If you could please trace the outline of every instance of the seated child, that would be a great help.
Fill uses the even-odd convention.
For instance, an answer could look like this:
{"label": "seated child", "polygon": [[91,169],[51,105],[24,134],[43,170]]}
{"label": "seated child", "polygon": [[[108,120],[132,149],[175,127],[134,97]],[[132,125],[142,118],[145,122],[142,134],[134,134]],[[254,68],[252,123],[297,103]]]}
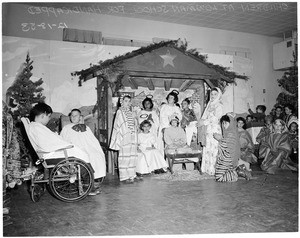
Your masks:
{"label": "seated child", "polygon": [[197,119],[193,110],[189,108],[190,104],[190,100],[187,98],[182,101],[182,115],[181,126],[184,130],[185,129],[187,141],[187,144],[190,145],[193,136],[193,132],[197,134],[197,129],[196,125],[197,123]]}
{"label": "seated child", "polygon": [[259,122],[264,123],[265,117],[266,117],[265,112],[266,110],[266,106],[262,105],[258,105],[256,108],[256,113],[255,113],[251,110],[250,105],[251,104],[247,103],[248,108],[248,112],[253,116],[256,122]]}
{"label": "seated child", "polygon": [[60,134],[63,139],[77,146],[88,154],[90,159],[90,162],[94,170],[94,179],[98,179],[106,176],[106,162],[104,153],[101,147],[99,142],[95,136],[92,132],[90,128],[83,123],[83,118],[79,109],[73,109],[69,116],[71,123],[64,126]]}
{"label": "seated child", "polygon": [[239,117],[235,120],[237,121],[237,125],[241,152],[240,161],[239,159],[239,164],[245,164],[246,169],[250,171],[251,171],[250,166],[251,163],[255,163],[257,162],[257,158],[254,154],[254,149],[255,151],[254,145],[252,141],[252,139],[248,131],[245,130],[246,126],[246,121],[243,117]]}
{"label": "seated child", "polygon": [[148,174],[154,171],[158,170],[163,169],[164,172],[166,172],[168,166],[166,161],[165,161],[163,153],[159,150],[157,148],[157,138],[154,134],[150,132],[151,125],[150,121],[146,120],[144,120],[140,125],[141,132],[138,135],[138,157],[136,167],[136,172],[140,174]]}
{"label": "seated child", "polygon": [[259,149],[259,155],[263,160],[261,165],[261,169],[267,173],[271,174],[275,174],[278,170],[282,169],[286,169],[294,171],[298,171],[297,166],[293,163],[289,157],[291,150],[290,140],[288,130],[284,121],[280,119],[276,119],[273,125],[273,131],[263,140]]}
{"label": "seated child", "polygon": [[298,120],[296,119],[292,119],[291,121],[290,119],[288,126],[290,139],[290,143],[292,148],[292,153],[291,151],[290,158],[291,158],[293,162],[298,163]]}
{"label": "seated child", "polygon": [[29,124],[28,131],[28,136],[33,147],[39,156],[44,159],[51,158],[64,158],[65,156],[63,151],[55,151],[62,149],[67,148],[68,156],[76,157],[81,159],[88,163],[90,162],[88,154],[72,144],[64,140],[58,135],[50,130],[46,126],[50,119],[52,112],[52,108],[48,105],[44,103],[39,103],[34,106],[30,112],[30,119],[31,123]]}
{"label": "seated child", "polygon": [[266,116],[265,120],[265,124],[263,128],[262,127],[259,133],[256,138],[256,141],[260,144],[262,140],[264,140],[268,134],[269,135],[273,130],[272,123],[273,123],[273,119],[271,115],[267,115],[269,116]]}
{"label": "seated child", "polygon": [[254,120],[253,116],[249,114],[249,115],[246,116],[246,128],[248,128],[252,127],[252,123]]}
{"label": "seated child", "polygon": [[179,119],[177,116],[173,115],[171,115],[169,119],[170,123],[171,126],[165,129],[164,134],[165,149],[167,150],[172,149],[170,150],[175,150],[179,148],[186,147],[187,147],[186,135],[184,130],[180,127],[179,126]]}
{"label": "seated child", "polygon": [[[44,103],[39,103],[34,106],[30,112],[30,120],[31,122],[28,127],[28,136],[31,143],[33,147],[39,156],[44,159],[55,158],[65,158],[64,151],[59,149],[66,149],[69,157],[75,157],[80,159],[86,162],[86,163],[90,163],[90,160],[88,154],[76,146],[64,140],[58,135],[50,130],[46,126],[50,119],[52,112],[52,108],[48,105]],[[94,190],[88,195],[95,195],[97,194]]]}

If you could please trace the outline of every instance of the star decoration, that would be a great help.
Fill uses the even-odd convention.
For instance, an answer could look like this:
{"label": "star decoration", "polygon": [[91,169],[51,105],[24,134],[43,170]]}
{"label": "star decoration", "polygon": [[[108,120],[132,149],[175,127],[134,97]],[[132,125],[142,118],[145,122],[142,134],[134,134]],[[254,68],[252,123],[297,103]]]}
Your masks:
{"label": "star decoration", "polygon": [[163,67],[166,67],[168,65],[172,65],[170,66],[175,67],[173,61],[176,56],[177,55],[171,55],[169,50],[166,51],[168,52],[164,55],[160,55],[160,56],[164,61]]}

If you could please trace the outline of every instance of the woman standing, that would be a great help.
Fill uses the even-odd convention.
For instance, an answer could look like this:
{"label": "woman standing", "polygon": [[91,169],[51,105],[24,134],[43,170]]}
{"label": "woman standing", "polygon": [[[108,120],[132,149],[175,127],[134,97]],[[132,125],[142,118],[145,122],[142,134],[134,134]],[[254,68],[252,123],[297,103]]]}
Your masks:
{"label": "woman standing", "polygon": [[213,134],[216,133],[221,134],[221,128],[219,122],[223,112],[222,109],[221,97],[222,95],[220,88],[212,88],[210,96],[210,100],[201,118],[198,122],[198,127],[202,127],[202,130],[204,134],[205,142],[201,144],[205,147],[203,147],[202,162],[201,167],[201,171],[206,173],[210,175],[215,175],[215,168],[218,150],[218,140],[214,139]]}
{"label": "woman standing", "polygon": [[262,170],[269,174],[274,174],[280,169],[289,169],[293,171],[297,171],[298,170],[296,166],[289,157],[292,149],[290,143],[290,139],[289,135],[288,130],[284,121],[280,119],[276,119],[273,125],[274,131],[266,137],[266,139],[262,141],[259,151],[260,158],[264,158],[264,159],[261,165]]}
{"label": "woman standing", "polygon": [[121,107],[117,110],[113,128],[110,145],[110,149],[119,151],[118,162],[119,171],[119,175],[120,181],[125,181],[129,183],[133,182],[136,177],[136,171],[137,149],[137,130],[134,117],[131,108],[131,98],[128,94],[120,98]]}

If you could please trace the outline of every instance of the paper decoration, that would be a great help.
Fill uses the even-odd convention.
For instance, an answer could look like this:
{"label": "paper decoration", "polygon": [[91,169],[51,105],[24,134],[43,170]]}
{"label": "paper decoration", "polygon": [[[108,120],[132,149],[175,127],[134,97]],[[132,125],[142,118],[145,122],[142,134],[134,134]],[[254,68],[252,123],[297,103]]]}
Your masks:
{"label": "paper decoration", "polygon": [[173,61],[176,57],[176,55],[171,55],[169,50],[166,51],[168,52],[164,55],[160,55],[160,56],[164,61],[163,65],[164,69],[167,65],[170,65],[175,68]]}

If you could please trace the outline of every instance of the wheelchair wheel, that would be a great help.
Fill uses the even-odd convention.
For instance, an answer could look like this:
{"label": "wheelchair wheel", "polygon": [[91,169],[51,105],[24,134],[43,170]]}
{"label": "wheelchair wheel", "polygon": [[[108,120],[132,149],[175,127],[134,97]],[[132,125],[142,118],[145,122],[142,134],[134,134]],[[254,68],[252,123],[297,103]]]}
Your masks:
{"label": "wheelchair wheel", "polygon": [[94,185],[94,180],[93,173],[90,168],[88,164],[83,161],[75,158],[73,159],[64,160],[60,162],[52,169],[49,180],[49,186],[51,191],[54,196],[61,200],[65,202],[74,202],[79,201],[85,198],[90,192]]}
{"label": "wheelchair wheel", "polygon": [[38,202],[43,194],[44,194],[45,190],[45,184],[35,184],[31,186],[30,192],[31,198],[33,202]]}

